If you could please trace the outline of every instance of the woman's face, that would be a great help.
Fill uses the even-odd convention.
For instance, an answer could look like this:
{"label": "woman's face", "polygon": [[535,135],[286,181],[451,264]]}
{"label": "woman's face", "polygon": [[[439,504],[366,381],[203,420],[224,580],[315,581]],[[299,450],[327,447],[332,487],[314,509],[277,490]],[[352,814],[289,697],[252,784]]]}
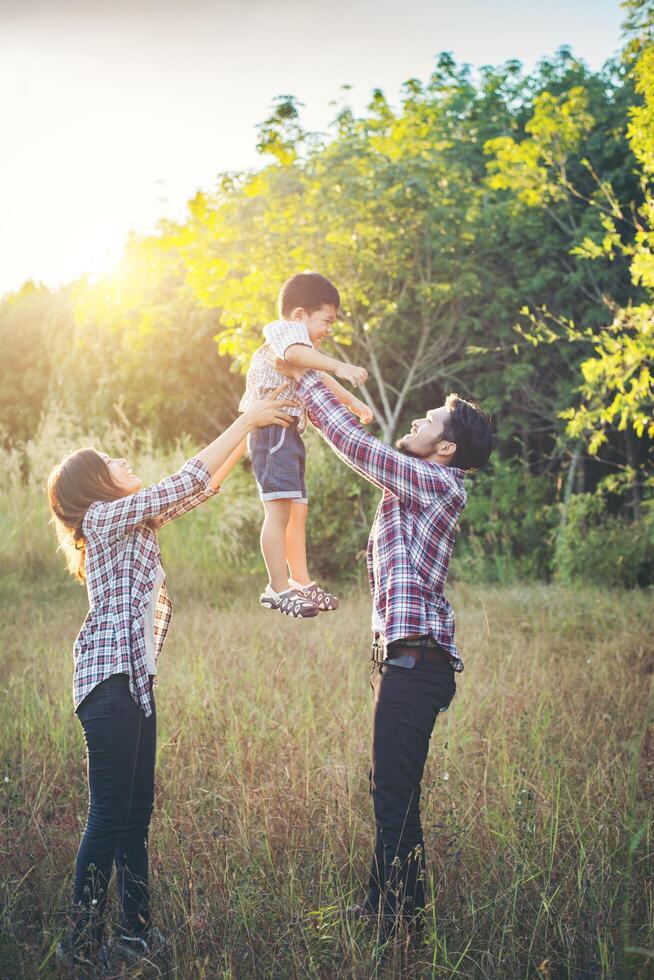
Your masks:
{"label": "woman's face", "polygon": [[102,454],[107,464],[111,477],[113,483],[126,495],[140,490],[142,485],[141,479],[135,475],[127,461],[121,458],[113,458]]}

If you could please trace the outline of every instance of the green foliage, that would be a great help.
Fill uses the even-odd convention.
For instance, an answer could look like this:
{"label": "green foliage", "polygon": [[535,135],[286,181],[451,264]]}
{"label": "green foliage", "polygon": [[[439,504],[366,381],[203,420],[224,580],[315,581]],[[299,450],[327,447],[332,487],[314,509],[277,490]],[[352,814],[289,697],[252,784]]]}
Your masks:
{"label": "green foliage", "polygon": [[654,393],[652,371],[654,352],[654,313],[651,305],[643,304],[618,311],[613,321],[596,339],[595,356],[584,360],[581,365],[583,382],[579,389],[582,399],[581,407],[563,412],[562,417],[570,420],[566,430],[571,436],[578,436],[590,433],[589,452],[594,454],[608,438],[607,430],[612,426],[623,432],[628,426],[640,437],[654,438]]}
{"label": "green foliage", "polygon": [[72,341],[72,314],[67,290],[55,296],[43,287],[28,282],[20,291],[7,297],[0,305],[0,436],[13,443],[29,438],[36,430],[41,415],[51,400],[59,395],[62,385],[57,383],[54,378],[57,361],[66,355]]}
{"label": "green foliage", "polygon": [[627,48],[628,53],[638,52],[642,44],[652,40],[654,33],[654,3],[650,0],[622,0],[620,5],[625,14],[624,30],[633,37]]}
{"label": "green foliage", "polygon": [[58,371],[75,376],[63,405],[82,414],[92,404],[96,419],[116,418],[138,427],[146,427],[163,443],[173,442],[183,433],[208,440],[235,418],[241,388],[229,371],[229,365],[216,357],[214,342],[217,318],[202,308],[189,296],[175,254],[147,241],[132,240],[128,245],[119,274],[105,281],[78,283],[74,291],[75,314],[74,339],[69,358],[61,361]]}
{"label": "green foliage", "polygon": [[[474,479],[457,554],[458,576],[501,580],[551,575],[563,496],[595,489],[608,474],[620,474],[610,506],[620,521],[637,516],[642,498],[651,496],[653,307],[654,277],[651,180],[654,157],[654,60],[648,3],[634,0],[627,12],[639,32],[622,59],[592,73],[565,48],[526,75],[517,61],[482,69],[477,76],[442,53],[427,80],[409,79],[396,103],[377,90],[360,116],[344,105],[326,134],[307,133],[302,124],[301,105],[290,95],[279,96],[259,130],[261,170],[221,175],[216,187],[203,189],[189,202],[187,217],[144,238],[131,237],[118,273],[54,293],[29,285],[0,305],[0,428],[5,448],[15,450],[11,481],[30,480],[29,445],[39,444],[48,466],[57,459],[55,423],[65,416],[74,430],[105,433],[110,426],[147,434],[152,459],[164,466],[170,452],[211,439],[234,419],[250,354],[260,342],[262,325],[275,316],[278,287],[293,271],[318,268],[337,282],[345,310],[330,352],[366,366],[370,377],[363,396],[375,412],[374,432],[390,442],[452,390],[478,399],[495,420],[499,445],[493,468]],[[310,551],[315,568],[325,575],[357,575],[376,495],[309,434]],[[247,467],[231,483],[239,491],[230,503],[236,536],[228,560],[231,570],[260,574],[257,547],[258,506]],[[210,507],[184,525],[194,555],[217,588],[221,573],[213,561],[216,530]],[[185,568],[183,538],[171,529],[168,546]],[[40,560],[26,539],[25,554]],[[594,455],[593,466],[575,462]]]}
{"label": "green foliage", "polygon": [[[586,157],[579,161],[595,181],[591,192],[569,176],[569,154],[577,150],[584,135],[591,130],[594,120],[587,110],[588,94],[581,86],[570,90],[564,103],[545,94],[535,100],[533,114],[525,126],[525,139],[520,143],[509,137],[487,142],[486,149],[493,157],[489,164],[489,185],[508,191],[528,207],[548,209],[552,201],[582,201],[587,213],[583,218],[596,218],[596,229],[568,249],[581,260],[613,262],[620,256],[628,261],[632,292],[622,307],[619,298],[603,298],[612,321],[598,329],[580,329],[571,321],[565,322],[547,309],[526,311],[536,328],[530,338],[536,342],[563,340],[586,343],[592,341],[592,353],[580,362],[583,383],[579,386],[580,404],[569,407],[560,416],[568,420],[567,433],[574,437],[588,436],[591,455],[608,441],[611,430],[631,428],[639,436],[654,437],[654,390],[651,367],[654,357],[654,332],[652,328],[652,303],[654,299],[654,190],[650,181],[654,173],[654,43],[650,38],[640,46],[633,68],[635,92],[641,103],[630,106],[626,140],[639,168],[641,201],[621,200],[612,180],[598,174],[592,162]],[[578,233],[587,224],[568,217],[569,229]],[[559,332],[552,329],[553,324],[564,328]]]}
{"label": "green foliage", "polygon": [[577,151],[583,138],[592,128],[595,121],[588,111],[589,93],[581,86],[575,86],[560,97],[546,91],[536,96],[533,106],[533,114],[524,127],[526,138],[520,142],[511,137],[500,137],[486,142],[484,151],[493,156],[489,164],[490,186],[497,189],[513,191],[521,202],[530,207],[542,206],[565,199],[567,165],[570,154]]}
{"label": "green foliage", "polygon": [[628,521],[622,517],[608,514],[602,494],[576,494],[570,501],[566,511],[566,520],[557,537],[554,559],[557,579],[565,583],[580,581],[604,587],[608,586],[632,588],[637,585],[646,585],[654,580],[654,509],[650,503],[641,517],[635,521]]}
{"label": "green foliage", "polygon": [[468,504],[463,514],[454,554],[453,573],[455,577],[467,581],[511,582],[549,577],[552,554],[552,545],[558,520],[557,508],[553,503],[553,486],[548,478],[533,476],[521,463],[494,461],[490,468],[474,475],[468,486]]}
{"label": "green foliage", "polygon": [[633,241],[623,243],[612,218],[605,217],[604,225],[607,232],[601,244],[601,253],[612,259],[615,249],[629,257],[632,283],[647,292],[647,302],[628,305],[616,311],[612,323],[598,338],[594,356],[584,361],[581,366],[584,382],[581,388],[582,404],[580,409],[572,413],[569,430],[573,435],[585,431],[592,433],[590,449],[593,453],[607,438],[606,429],[615,424],[623,431],[629,424],[640,437],[645,431],[650,438],[654,437],[654,385],[651,368],[654,358],[654,321],[652,310],[654,299],[654,189],[651,180],[654,175],[654,44],[644,48],[634,67],[637,94],[643,99],[642,104],[631,107],[627,138],[641,171],[641,189],[644,197],[637,213]]}
{"label": "green foliage", "polygon": [[307,448],[307,492],[310,504],[308,528],[308,554],[310,567],[332,580],[340,578],[363,580],[366,575],[365,554],[370,527],[379,498],[379,491],[342,464],[319,436],[309,429],[305,437]]}
{"label": "green foliage", "polygon": [[[274,315],[277,289],[290,272],[304,268],[322,269],[337,283],[344,299],[345,320],[338,331],[343,355],[369,365],[372,380],[365,393],[386,438],[392,439],[401,419],[425,387],[441,383],[452,363],[459,363],[481,297],[479,260],[476,254],[480,207],[485,190],[481,181],[477,112],[479,97],[466,75],[444,55],[428,84],[408,83],[400,111],[394,111],[377,91],[366,115],[357,119],[347,110],[338,115],[331,138],[309,141],[297,131],[297,117],[293,115],[294,139],[302,145],[302,155],[275,157],[275,163],[239,181],[228,180],[212,195],[200,195],[192,204],[188,222],[171,232],[165,242],[178,250],[191,289],[202,304],[220,311],[219,350],[244,368],[260,337],[261,325]],[[279,145],[288,145],[288,119],[274,116],[265,124],[268,132],[279,126]]]}

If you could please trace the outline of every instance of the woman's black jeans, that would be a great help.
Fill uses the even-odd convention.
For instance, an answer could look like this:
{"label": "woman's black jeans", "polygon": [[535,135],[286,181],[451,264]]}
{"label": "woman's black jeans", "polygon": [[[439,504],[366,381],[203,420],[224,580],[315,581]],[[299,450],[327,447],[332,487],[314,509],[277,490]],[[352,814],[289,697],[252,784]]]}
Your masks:
{"label": "woman's black jeans", "polygon": [[448,707],[455,693],[454,670],[444,657],[442,662],[419,662],[411,669],[385,664],[373,667],[371,682],[375,697],[373,723],[372,763],[370,781],[377,832],[366,904],[369,910],[391,921],[401,914],[410,917],[422,911],[425,905],[424,872],[424,842],[420,814],[421,781],[434,725],[439,713]]}
{"label": "woman's black jeans", "polygon": [[154,799],[154,779],[156,744],[156,716],[154,698],[150,693],[152,713],[148,718],[130,695],[128,675],[116,674],[96,686],[83,701],[77,711],[83,729],[87,747],[90,802],[86,826],[77,857],[74,890],[74,928],[80,940],[85,932],[90,940],[100,940],[103,931],[102,916],[113,865],[115,864],[121,909],[121,928],[137,935],[147,932],[149,920],[148,859],[147,840]]}

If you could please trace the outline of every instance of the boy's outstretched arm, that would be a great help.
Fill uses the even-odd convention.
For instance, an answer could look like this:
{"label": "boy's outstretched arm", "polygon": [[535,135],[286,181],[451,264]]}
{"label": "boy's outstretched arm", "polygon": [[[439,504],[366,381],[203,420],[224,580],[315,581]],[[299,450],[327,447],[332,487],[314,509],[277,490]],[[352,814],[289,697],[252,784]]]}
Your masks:
{"label": "boy's outstretched arm", "polygon": [[322,378],[324,384],[335,396],[344,405],[350,409],[360,420],[364,424],[370,423],[373,419],[373,412],[367,404],[353,394],[350,390],[345,388],[329,374],[324,374]]}
{"label": "boy's outstretched arm", "polygon": [[366,369],[330,357],[313,348],[297,343],[287,347],[284,353],[284,359],[294,367],[324,371],[329,373],[356,386],[365,383],[368,377]]}

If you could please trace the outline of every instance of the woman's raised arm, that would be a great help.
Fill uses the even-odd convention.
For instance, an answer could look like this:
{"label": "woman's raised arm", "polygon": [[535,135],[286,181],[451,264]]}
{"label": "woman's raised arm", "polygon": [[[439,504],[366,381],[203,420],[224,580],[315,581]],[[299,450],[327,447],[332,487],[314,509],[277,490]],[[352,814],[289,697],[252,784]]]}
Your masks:
{"label": "woman's raised arm", "polygon": [[137,525],[158,517],[187,498],[205,489],[210,497],[215,477],[221,480],[236,461],[236,452],[252,429],[274,424],[287,427],[291,418],[284,414],[284,408],[297,403],[279,398],[286,386],[282,385],[267,397],[254,403],[249,410],[234,421],[220,436],[189,460],[178,472],[150,487],[111,502],[98,501],[89,507],[83,525],[85,534],[91,532],[104,536],[117,537]]}

